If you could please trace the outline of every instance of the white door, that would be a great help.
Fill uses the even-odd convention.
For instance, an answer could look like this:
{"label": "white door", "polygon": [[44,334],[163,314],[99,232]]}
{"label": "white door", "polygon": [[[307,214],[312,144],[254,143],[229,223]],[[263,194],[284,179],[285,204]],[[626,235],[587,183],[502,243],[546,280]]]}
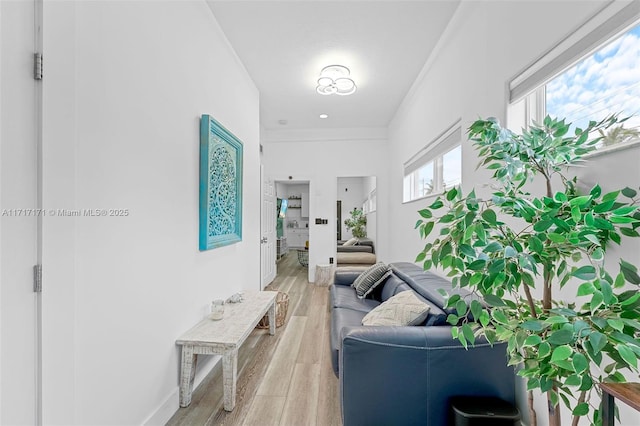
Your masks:
{"label": "white door", "polygon": [[41,424],[40,408],[40,294],[33,291],[33,268],[39,259],[38,225],[39,221],[38,164],[39,129],[41,125],[41,83],[34,80],[34,66],[33,57],[40,40],[36,37],[35,22],[41,18],[36,12],[40,2],[33,1],[0,1],[0,185],[0,313],[0,425]]}
{"label": "white door", "polygon": [[275,186],[273,180],[264,176],[264,168],[261,164],[262,199],[261,226],[261,289],[264,289],[267,285],[273,281],[276,275],[276,207]]}

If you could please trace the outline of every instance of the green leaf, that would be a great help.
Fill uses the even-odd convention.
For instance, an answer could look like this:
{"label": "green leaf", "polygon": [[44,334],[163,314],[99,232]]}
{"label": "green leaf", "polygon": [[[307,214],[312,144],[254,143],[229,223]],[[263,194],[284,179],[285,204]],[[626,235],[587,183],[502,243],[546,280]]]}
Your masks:
{"label": "green leaf", "polygon": [[567,318],[562,316],[553,316],[546,319],[545,322],[551,324],[567,323],[569,322]]}
{"label": "green leaf", "polygon": [[603,202],[613,201],[617,198],[620,193],[620,191],[614,191],[609,193],[608,193],[603,196],[602,199]]}
{"label": "green leaf", "polygon": [[603,260],[604,258],[604,251],[600,248],[596,248],[591,255],[591,259],[597,262],[599,262]]}
{"label": "green leaf", "polygon": [[621,272],[624,276],[627,281],[633,284],[640,284],[640,277],[637,273],[637,268],[634,266],[622,260],[621,259],[620,264]]}
{"label": "green leaf", "polygon": [[474,258],[476,257],[476,253],[475,251],[470,245],[466,244],[461,244],[459,247],[460,252],[462,252],[465,256],[469,257]]}
{"label": "green leaf", "polygon": [[590,201],[591,201],[591,195],[585,195],[587,196],[582,196],[576,197],[570,200],[569,203],[570,206],[577,206],[577,207],[585,205]]}
{"label": "green leaf", "polygon": [[431,209],[438,209],[444,206],[443,202],[439,199],[441,198],[437,198],[429,207]]}
{"label": "green leaf", "polygon": [[567,386],[577,386],[581,384],[581,378],[577,374],[573,374],[566,379],[564,383]]}
{"label": "green leaf", "polygon": [[541,359],[545,357],[551,352],[551,348],[550,344],[546,342],[542,342],[539,347],[538,350],[538,357]]}
{"label": "green leaf", "polygon": [[472,300],[470,306],[471,313],[475,321],[479,320],[483,311],[483,307],[481,303],[477,300]]}
{"label": "green leaf", "polygon": [[627,187],[621,191],[624,196],[628,198],[634,198],[637,194],[637,193],[634,189]]}
{"label": "green leaf", "polygon": [[569,330],[557,330],[550,335],[547,340],[550,344],[557,345],[562,345],[570,343],[573,341],[573,332]]}
{"label": "green leaf", "polygon": [[556,233],[551,233],[547,234],[547,236],[552,242],[559,243],[563,243],[566,241],[566,237],[560,234]]}
{"label": "green leaf", "polygon": [[529,248],[532,252],[534,252],[539,254],[543,254],[542,253],[544,249],[542,242],[537,237],[533,236],[528,240]]}
{"label": "green leaf", "polygon": [[591,189],[590,194],[591,196],[595,198],[599,197],[601,194],[601,187],[597,184]]}
{"label": "green leaf", "polygon": [[571,347],[567,345],[556,347],[553,351],[551,359],[551,362],[555,362],[568,359],[571,355],[573,351]]}
{"label": "green leaf", "polygon": [[620,224],[634,223],[638,221],[634,218],[627,216],[611,216],[609,219],[611,223]]}
{"label": "green leaf", "polygon": [[484,295],[484,299],[487,304],[493,307],[502,307],[506,306],[506,305],[503,300],[499,297],[495,295],[491,294],[486,294],[488,295]]}
{"label": "green leaf", "polygon": [[469,324],[464,324],[462,327],[462,331],[467,341],[471,342],[471,344],[475,344],[475,336],[471,327]]}
{"label": "green leaf", "polygon": [[446,198],[448,201],[452,201],[456,196],[458,192],[456,188],[455,187],[450,190],[446,192]]}
{"label": "green leaf", "polygon": [[542,331],[544,327],[540,321],[533,320],[529,320],[522,323],[521,326],[523,329],[531,331]]}
{"label": "green leaf", "polygon": [[414,229],[417,229],[423,222],[423,220],[419,219],[418,219],[414,227]]}
{"label": "green leaf", "polygon": [[585,282],[579,286],[577,292],[577,296],[585,296],[593,294],[596,290],[594,286],[591,282]]}
{"label": "green leaf", "polygon": [[505,247],[505,252],[504,257],[507,258],[512,258],[517,256],[517,252],[513,247],[509,246]]}
{"label": "green leaf", "polygon": [[461,299],[456,302],[455,308],[459,317],[463,317],[466,315],[467,311],[467,306],[466,302],[462,299]]}
{"label": "green leaf", "polygon": [[503,249],[503,245],[498,242],[492,242],[483,249],[483,252],[488,253],[496,252],[501,250]]}
{"label": "green leaf", "polygon": [[601,305],[604,300],[604,298],[601,292],[598,291],[594,292],[594,293],[590,302],[590,308],[592,312],[596,311],[599,306]]}
{"label": "green leaf", "polygon": [[613,215],[622,216],[627,215],[632,212],[636,211],[639,208],[636,206],[625,206],[614,210],[612,212]]}
{"label": "green leaf", "polygon": [[452,325],[456,325],[458,323],[459,319],[459,318],[457,315],[453,314],[449,314],[447,317],[447,322]]}
{"label": "green leaf", "polygon": [[571,209],[571,213],[573,221],[576,223],[578,223],[579,222],[581,218],[581,214],[580,209],[578,206],[573,206]]}
{"label": "green leaf", "polygon": [[637,368],[637,358],[635,353],[630,349],[626,346],[621,344],[617,344],[619,345],[616,345],[616,349],[623,360],[629,365],[635,367],[633,368]]}
{"label": "green leaf", "polygon": [[484,269],[484,268],[486,265],[486,260],[482,259],[478,259],[480,260],[477,260],[468,265],[467,264],[467,269],[476,271],[479,270]]}
{"label": "green leaf", "polygon": [[416,257],[415,261],[416,263],[421,262],[426,258],[426,253],[424,252],[420,252]]}
{"label": "green leaf", "polygon": [[595,331],[589,335],[589,341],[595,354],[597,354],[605,347],[607,343],[607,339],[605,335],[599,332]]}
{"label": "green leaf", "polygon": [[436,222],[428,222],[423,225],[425,226],[421,228],[422,238],[425,238],[430,234],[434,227],[435,223]]}
{"label": "green leaf", "polygon": [[418,212],[422,217],[427,219],[432,218],[432,214],[430,210],[428,209],[423,209]]}
{"label": "green leaf", "polygon": [[572,362],[575,370],[578,373],[585,371],[588,367],[589,366],[589,362],[585,356],[583,354],[579,353],[575,353],[572,358]]}
{"label": "green leaf", "polygon": [[576,416],[583,416],[588,414],[589,412],[589,407],[588,403],[584,402],[583,402],[581,403],[580,403],[573,409],[572,414]]}
{"label": "green leaf", "polygon": [[553,224],[553,220],[542,220],[536,223],[535,222],[533,229],[537,232],[543,232],[550,228]]}
{"label": "green leaf", "polygon": [[591,280],[595,278],[596,276],[594,267],[590,265],[588,265],[579,268],[571,274],[577,278],[584,280]]}
{"label": "green leaf", "polygon": [[531,335],[527,337],[524,343],[524,346],[536,346],[540,344],[541,342],[542,341],[540,336],[536,335]]}
{"label": "green leaf", "polygon": [[493,226],[495,226],[497,221],[497,217],[495,212],[491,209],[488,209],[482,212],[482,218],[488,223]]}

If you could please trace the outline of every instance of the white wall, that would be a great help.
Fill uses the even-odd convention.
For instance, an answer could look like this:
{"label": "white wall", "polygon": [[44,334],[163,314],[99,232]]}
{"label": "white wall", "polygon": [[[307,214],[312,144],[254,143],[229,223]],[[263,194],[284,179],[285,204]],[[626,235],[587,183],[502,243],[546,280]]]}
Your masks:
{"label": "white wall", "polygon": [[[377,176],[378,197],[387,195],[387,185],[386,132],[382,130],[355,131],[347,129],[343,131],[335,130],[330,134],[321,131],[268,133],[263,136],[263,161],[265,168],[265,174],[270,176],[275,180],[286,180],[290,175],[296,180],[310,181],[310,198],[309,236],[310,244],[309,261],[309,281],[314,281],[316,264],[329,262],[329,257],[335,257],[336,249],[336,224],[337,176]],[[383,262],[388,255],[387,237],[388,233],[384,218],[388,217],[387,205],[379,205],[380,223],[378,230],[379,251],[378,256]],[[328,225],[315,225],[315,218],[328,219]]]}
{"label": "white wall", "polygon": [[[44,234],[45,292],[44,301],[45,330],[44,403],[45,422],[55,424],[163,424],[178,407],[179,348],[175,344],[176,338],[202,318],[210,301],[246,289],[260,289],[259,226],[260,222],[259,111],[258,92],[226,40],[205,1],[157,2],[132,2],[92,1],[88,2],[47,2],[45,12],[45,46],[47,61],[45,92],[44,206],[55,209],[129,209],[127,217],[46,217]],[[243,242],[201,253],[198,248],[199,118],[202,113],[212,115],[244,142]],[[197,382],[213,365],[211,357],[198,368]]]}
{"label": "white wall", "polygon": [[[393,232],[389,234],[389,261],[414,259],[424,244],[413,227],[418,218],[417,211],[431,201],[423,200],[402,204],[402,164],[459,118],[465,128],[478,117],[495,116],[505,123],[506,92],[508,81],[574,29],[606,2],[598,1],[561,1],[550,3],[530,1],[508,2],[484,2],[462,2],[440,43],[436,54],[430,57],[420,78],[414,85],[412,93],[405,99],[389,128],[390,159],[389,186],[389,217],[393,218]],[[584,171],[594,180],[599,180],[604,187],[637,186],[638,178],[637,164],[638,148],[632,151],[596,160],[593,167]],[[481,185],[490,176],[485,170],[476,171],[477,157],[470,143],[463,143],[463,188],[468,191],[475,187],[480,195],[489,191]],[[546,409],[542,400],[538,399],[537,409],[539,424],[546,424]],[[638,246],[635,242],[622,248],[638,263]],[[637,414],[626,411],[627,419],[634,419]],[[625,170],[624,174],[611,172]],[[527,411],[522,403],[521,411]],[[563,422],[570,423],[566,417]]]}

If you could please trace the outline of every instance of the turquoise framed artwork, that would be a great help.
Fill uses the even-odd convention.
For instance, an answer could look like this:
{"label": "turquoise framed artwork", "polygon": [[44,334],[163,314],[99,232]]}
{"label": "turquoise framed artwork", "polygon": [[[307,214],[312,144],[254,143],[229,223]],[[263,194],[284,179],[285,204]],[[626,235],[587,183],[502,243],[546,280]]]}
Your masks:
{"label": "turquoise framed artwork", "polygon": [[223,126],[209,115],[202,115],[200,123],[200,170],[199,249],[203,251],[232,244],[242,240],[242,186],[243,146],[242,142]]}

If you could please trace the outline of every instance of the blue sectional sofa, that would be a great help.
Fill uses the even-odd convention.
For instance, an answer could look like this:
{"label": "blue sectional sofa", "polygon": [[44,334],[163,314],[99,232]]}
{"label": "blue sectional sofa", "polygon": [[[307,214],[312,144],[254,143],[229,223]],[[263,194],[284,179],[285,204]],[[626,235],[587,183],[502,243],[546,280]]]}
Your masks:
{"label": "blue sectional sofa", "polygon": [[[373,298],[359,299],[351,285],[360,272],[336,270],[334,283],[330,289],[331,325],[330,333],[333,369],[339,379],[343,422],[345,426],[364,425],[403,425],[446,426],[450,421],[449,399],[454,396],[494,396],[514,404],[515,398],[515,378],[513,369],[508,367],[504,344],[489,345],[485,340],[478,339],[473,347],[466,349],[451,336],[451,326],[446,323],[447,312],[443,296],[437,291],[440,287],[452,292],[450,282],[411,263],[392,263],[391,268],[393,273],[372,292]],[[430,305],[429,315],[421,326],[362,326],[362,319],[369,311],[396,294],[406,290],[413,290],[421,300]]]}

